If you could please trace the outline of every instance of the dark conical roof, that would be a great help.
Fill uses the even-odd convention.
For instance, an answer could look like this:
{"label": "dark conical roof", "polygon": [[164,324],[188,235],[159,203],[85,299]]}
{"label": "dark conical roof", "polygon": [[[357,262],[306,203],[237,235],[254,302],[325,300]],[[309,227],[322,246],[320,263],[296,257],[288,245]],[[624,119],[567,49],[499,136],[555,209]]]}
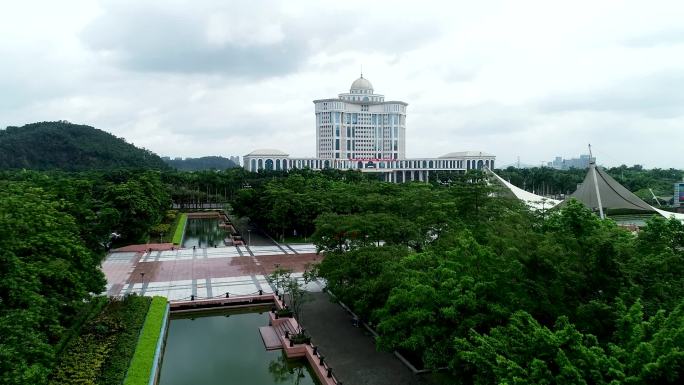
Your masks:
{"label": "dark conical roof", "polygon": [[[589,170],[583,182],[573,194],[568,198],[574,198],[581,202],[586,206],[592,209],[598,209],[599,206],[596,191],[596,185],[598,185],[602,205],[604,209],[627,209],[654,212],[653,207],[648,204],[617,182],[601,168],[591,164]],[[593,170],[596,170],[596,182],[594,182]]]}

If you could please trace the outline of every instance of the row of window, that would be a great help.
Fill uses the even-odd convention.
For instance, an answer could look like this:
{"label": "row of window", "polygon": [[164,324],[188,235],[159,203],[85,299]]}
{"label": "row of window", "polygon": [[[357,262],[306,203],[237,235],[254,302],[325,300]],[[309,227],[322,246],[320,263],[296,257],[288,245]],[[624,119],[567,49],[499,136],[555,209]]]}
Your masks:
{"label": "row of window", "polygon": [[331,113],[316,113],[318,126],[333,123],[340,123],[343,119],[345,124],[352,124],[369,123],[373,125],[383,124],[388,125],[405,125],[405,121],[406,117],[405,114],[387,113],[378,114],[376,113],[369,114],[355,113],[329,112]]}
{"label": "row of window", "polygon": [[[384,169],[414,169],[418,168],[427,169],[471,169],[494,168],[494,159],[490,160],[421,160],[367,161],[345,161],[335,164],[336,168],[345,169],[379,168]],[[283,159],[251,159],[250,166],[250,171],[264,170],[286,170],[289,168],[309,168],[318,169],[331,167],[330,160],[312,159],[295,160]],[[354,158],[361,154],[346,154],[349,159]],[[340,152],[335,152],[335,158],[340,159]],[[382,154],[378,153],[376,157],[381,158]],[[396,160],[396,152],[392,155]]]}

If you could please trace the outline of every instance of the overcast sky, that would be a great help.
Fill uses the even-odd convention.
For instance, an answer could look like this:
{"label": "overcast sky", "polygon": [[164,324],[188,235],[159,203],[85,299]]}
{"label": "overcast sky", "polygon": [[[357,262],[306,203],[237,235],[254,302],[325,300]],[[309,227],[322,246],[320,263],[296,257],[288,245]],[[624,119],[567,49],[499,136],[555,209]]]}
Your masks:
{"label": "overcast sky", "polygon": [[571,158],[585,152],[590,142],[601,164],[642,164],[648,167],[684,167],[684,3],[680,1],[408,1],[177,1],[25,1],[0,4],[0,127],[60,119],[91,125],[110,132],[130,142],[167,156],[243,155],[257,148],[278,148],[296,156],[315,156],[315,126],[312,100],[347,93],[362,64],[364,75],[386,99],[407,101],[407,157],[438,156],[451,151],[480,150],[497,154],[499,165],[514,163],[519,155],[522,163],[539,164],[558,155]]}

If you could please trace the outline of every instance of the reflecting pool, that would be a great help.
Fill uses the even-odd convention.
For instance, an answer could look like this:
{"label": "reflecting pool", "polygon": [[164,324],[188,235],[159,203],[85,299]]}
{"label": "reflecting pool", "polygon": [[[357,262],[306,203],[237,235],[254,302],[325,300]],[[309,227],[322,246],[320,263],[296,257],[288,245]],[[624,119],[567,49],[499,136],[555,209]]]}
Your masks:
{"label": "reflecting pool", "polygon": [[214,247],[215,244],[219,247],[224,245],[223,241],[226,236],[226,232],[219,227],[219,220],[215,218],[200,218],[196,219],[188,219],[185,230],[182,246],[185,248],[190,248],[194,246],[199,247]]}
{"label": "reflecting pool", "polygon": [[172,316],[169,324],[167,342],[163,359],[159,385],[186,385],[191,384],[214,385],[248,384],[254,385],[297,384],[303,385],[320,384],[305,360],[287,360],[281,350],[266,351],[259,332],[258,327],[268,325],[267,308],[249,309],[250,313],[242,312],[215,312],[198,314],[194,313],[190,319],[186,314],[181,318]]}

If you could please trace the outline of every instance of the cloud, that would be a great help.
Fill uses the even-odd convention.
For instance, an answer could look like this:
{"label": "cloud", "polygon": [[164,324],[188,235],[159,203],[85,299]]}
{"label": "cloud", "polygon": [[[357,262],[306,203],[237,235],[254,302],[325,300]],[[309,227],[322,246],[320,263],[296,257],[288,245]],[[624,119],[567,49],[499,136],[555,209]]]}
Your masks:
{"label": "cloud", "polygon": [[684,116],[684,95],[681,91],[684,87],[684,71],[669,71],[628,79],[624,79],[601,89],[587,91],[580,93],[551,96],[539,101],[540,110],[547,113],[555,113],[571,111],[600,111],[631,115],[640,115],[658,119]]}
{"label": "cloud", "polygon": [[[245,78],[260,78],[285,75],[300,70],[311,56],[325,52],[355,51],[366,54],[379,52],[390,55],[398,55],[419,45],[439,32],[439,28],[426,20],[407,20],[400,24],[371,13],[360,13],[356,10],[332,10],[324,4],[304,3],[310,8],[299,14],[293,14],[288,6],[296,6],[297,2],[284,3],[265,1],[216,1],[200,0],[193,2],[192,12],[188,11],[187,4],[163,1],[144,2],[134,1],[112,1],[103,3],[103,12],[81,32],[81,37],[86,46],[125,68],[136,71],[179,73],[212,73]],[[347,28],[340,28],[340,21],[355,20],[355,24]],[[386,10],[381,16],[389,15]]]}
{"label": "cloud", "polygon": [[300,38],[290,24],[279,22],[276,12],[263,3],[258,7],[249,2],[211,4],[205,1],[198,1],[194,12],[188,12],[188,8],[163,2],[117,2],[105,2],[105,10],[80,34],[87,47],[100,53],[126,68],[137,71],[189,73],[224,73],[237,77],[256,78],[281,75],[295,71],[305,61],[308,54],[308,42]]}
{"label": "cloud", "polygon": [[672,1],[660,6],[581,0],[559,6],[542,0],[511,2],[495,0],[473,3],[438,1],[405,2],[350,0],[339,2],[307,1],[183,0],[65,0],[57,2],[27,0],[2,7],[0,24],[0,127],[37,121],[64,119],[97,127],[166,156],[241,155],[257,148],[278,148],[295,156],[315,155],[314,111],[311,101],[346,92],[363,64],[364,74],[387,99],[408,102],[407,152],[408,156],[434,156],[453,151],[480,150],[497,154],[499,164],[512,163],[520,156],[523,163],[537,164],[558,154],[569,158],[585,151],[589,141],[612,164],[626,163],[665,167],[684,167],[679,148],[684,138],[683,52],[680,2]]}
{"label": "cloud", "polygon": [[677,28],[661,29],[654,32],[646,32],[642,34],[628,38],[623,41],[626,46],[640,48],[647,48],[663,46],[678,45],[684,44],[684,28]]}

